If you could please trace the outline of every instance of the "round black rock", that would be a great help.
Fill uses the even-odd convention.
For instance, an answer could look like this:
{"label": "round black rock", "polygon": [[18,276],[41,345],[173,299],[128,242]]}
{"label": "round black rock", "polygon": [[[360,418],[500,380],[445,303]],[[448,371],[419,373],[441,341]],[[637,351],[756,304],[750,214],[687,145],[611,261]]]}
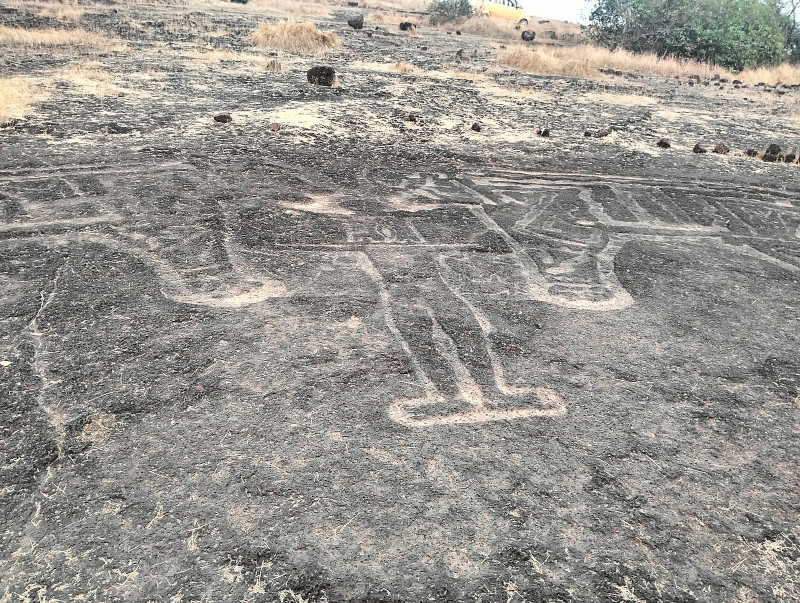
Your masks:
{"label": "round black rock", "polygon": [[307,76],[308,82],[315,85],[328,86],[332,86],[335,80],[336,76],[334,68],[327,66],[315,66],[307,71]]}

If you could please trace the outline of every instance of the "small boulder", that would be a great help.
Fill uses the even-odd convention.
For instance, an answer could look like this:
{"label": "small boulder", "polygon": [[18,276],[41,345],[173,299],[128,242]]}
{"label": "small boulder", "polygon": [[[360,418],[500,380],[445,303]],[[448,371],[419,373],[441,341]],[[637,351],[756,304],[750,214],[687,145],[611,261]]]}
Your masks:
{"label": "small boulder", "polygon": [[662,148],[667,149],[671,148],[671,143],[668,139],[664,138],[662,138],[655,144],[659,147]]}
{"label": "small boulder", "polygon": [[769,153],[765,153],[762,158],[763,161],[768,162],[776,162],[778,159],[778,155],[774,155]]}
{"label": "small boulder", "polygon": [[536,35],[534,31],[530,30],[525,30],[521,32],[521,37],[523,41],[531,41],[535,40]]}
{"label": "small boulder", "polygon": [[405,21],[407,22],[401,22],[399,25],[399,29],[402,31],[413,31],[416,29],[416,25],[410,22]]}
{"label": "small boulder", "polygon": [[232,121],[232,118],[229,112],[222,112],[214,115],[214,121],[220,123],[228,123]]}
{"label": "small boulder", "polygon": [[335,70],[331,67],[327,66],[315,66],[307,71],[307,76],[308,82],[315,85],[328,86],[332,86],[335,80],[336,76]]}
{"label": "small boulder", "polygon": [[557,34],[555,31],[551,30],[547,30],[545,31],[544,31],[543,35],[545,39],[556,40],[557,38]]}
{"label": "small boulder", "polygon": [[596,131],[591,135],[596,138],[600,138],[605,137],[611,134],[612,130],[608,128],[607,128]]}
{"label": "small boulder", "polygon": [[549,128],[540,128],[536,130],[536,134],[542,137],[548,137],[550,136],[550,132]]}
{"label": "small boulder", "polygon": [[776,156],[780,154],[781,154],[781,147],[775,143],[771,143],[766,150],[766,154],[774,155]]}
{"label": "small boulder", "polygon": [[347,23],[351,28],[358,30],[362,29],[364,26],[364,15],[359,15],[348,20]]}
{"label": "small boulder", "polygon": [[787,152],[787,153],[784,158],[785,163],[792,163],[796,160],[796,156],[795,152]]}
{"label": "small boulder", "polygon": [[697,154],[702,154],[707,153],[707,149],[704,147],[699,143],[698,143],[693,147],[693,152]]}
{"label": "small boulder", "polygon": [[358,7],[359,5],[360,4],[356,1],[348,1],[347,4],[348,7]]}
{"label": "small boulder", "polygon": [[587,130],[587,131],[584,132],[584,136],[586,137],[590,137],[594,134],[592,132]]}
{"label": "small boulder", "polygon": [[271,131],[273,132],[277,132],[281,130],[282,128],[281,124],[277,123],[272,123],[270,126]]}
{"label": "small boulder", "polygon": [[753,148],[749,149],[744,153],[749,157],[757,157],[758,155],[758,151],[755,149],[751,149]]}
{"label": "small boulder", "polygon": [[229,0],[232,2],[230,3],[235,3],[242,4],[244,5],[248,3],[249,0]]}
{"label": "small boulder", "polygon": [[462,34],[460,30],[456,30],[455,34],[458,36],[461,36]]}
{"label": "small boulder", "polygon": [[107,132],[110,134],[127,134],[133,132],[133,128],[125,125],[114,122],[107,124]]}
{"label": "small boulder", "polygon": [[717,154],[726,154],[730,152],[730,149],[726,144],[722,143],[717,143],[713,149],[713,152]]}
{"label": "small boulder", "polygon": [[477,122],[476,122],[472,124],[471,129],[476,132],[480,132],[482,128],[482,126]]}

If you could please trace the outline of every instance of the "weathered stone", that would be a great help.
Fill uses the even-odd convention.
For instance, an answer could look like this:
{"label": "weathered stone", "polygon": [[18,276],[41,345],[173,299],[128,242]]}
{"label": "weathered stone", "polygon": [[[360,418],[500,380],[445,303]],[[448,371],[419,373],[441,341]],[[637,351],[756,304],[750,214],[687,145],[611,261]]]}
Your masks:
{"label": "weathered stone", "polygon": [[358,30],[362,29],[364,26],[364,15],[362,14],[347,20],[347,24],[352,28]]}
{"label": "weathered stone", "polygon": [[416,25],[415,24],[411,22],[405,21],[406,22],[401,22],[399,25],[399,29],[402,31],[412,31],[416,29]]}
{"label": "weathered stone", "polygon": [[542,137],[548,137],[550,136],[550,132],[549,128],[541,128],[536,130],[536,134]]}
{"label": "weathered stone", "polygon": [[662,138],[655,144],[659,147],[662,148],[667,149],[671,148],[671,143],[668,139],[664,138]]}
{"label": "weathered stone", "polygon": [[535,40],[536,36],[535,32],[531,30],[525,30],[521,32],[521,37],[523,41],[531,41]]}
{"label": "weathered stone", "polygon": [[707,153],[707,149],[704,147],[699,143],[698,143],[693,147],[693,152],[697,154],[702,154]]}
{"label": "weathered stone", "polygon": [[334,68],[327,66],[315,66],[307,71],[307,76],[308,82],[315,85],[328,86],[332,86],[335,80],[336,76]]}
{"label": "weathered stone", "polygon": [[730,152],[730,148],[724,143],[719,142],[721,143],[717,143],[713,149],[713,152],[717,154],[726,154]]}
{"label": "weathered stone", "polygon": [[471,129],[476,132],[480,132],[482,128],[482,126],[477,122],[476,122],[472,124]]}
{"label": "weathered stone", "polygon": [[755,149],[751,149],[753,148],[749,149],[748,149],[745,154],[749,157],[757,157],[758,155],[758,151]]}

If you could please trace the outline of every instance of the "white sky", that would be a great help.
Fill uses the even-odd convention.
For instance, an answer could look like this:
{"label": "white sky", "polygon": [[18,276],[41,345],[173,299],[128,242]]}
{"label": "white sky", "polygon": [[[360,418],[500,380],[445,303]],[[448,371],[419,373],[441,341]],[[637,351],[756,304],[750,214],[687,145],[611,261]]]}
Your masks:
{"label": "white sky", "polygon": [[526,7],[529,13],[538,17],[585,23],[592,6],[594,5],[594,0],[522,0],[522,4]]}

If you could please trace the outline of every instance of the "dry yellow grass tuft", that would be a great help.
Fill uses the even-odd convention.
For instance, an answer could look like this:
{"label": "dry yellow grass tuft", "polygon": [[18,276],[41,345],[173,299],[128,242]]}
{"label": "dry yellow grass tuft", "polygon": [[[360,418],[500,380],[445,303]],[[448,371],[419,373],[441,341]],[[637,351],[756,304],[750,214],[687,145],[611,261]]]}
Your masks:
{"label": "dry yellow grass tuft", "polygon": [[27,29],[17,28],[0,25],[0,47],[46,47],[69,46],[107,46],[113,42],[109,38],[81,29],[62,30],[58,29]]}
{"label": "dry yellow grass tuft", "polygon": [[250,0],[245,7],[249,9],[294,16],[328,16],[332,7],[320,3],[310,2],[306,2],[298,0]]}
{"label": "dry yellow grass tuft", "polygon": [[8,123],[12,120],[21,118],[30,112],[31,106],[45,96],[41,89],[22,77],[14,77],[12,78],[0,78],[0,125]]}
{"label": "dry yellow grass tuft", "polygon": [[117,95],[125,90],[119,87],[110,73],[104,70],[102,64],[96,61],[90,61],[84,63],[73,65],[62,72],[57,76],[59,80],[65,81],[85,94],[97,96],[106,96]]}
{"label": "dry yellow grass tuft", "polygon": [[[490,38],[494,38],[506,40],[519,39],[520,35],[520,31],[514,29],[515,23],[508,21],[486,17],[474,16],[457,26],[457,29],[464,33]],[[455,25],[450,29],[456,29]]]}
{"label": "dry yellow grass tuft", "polygon": [[413,11],[418,12],[425,11],[430,3],[430,0],[365,0],[361,5],[369,9],[373,9],[395,11]]}
{"label": "dry yellow grass tuft", "polygon": [[398,73],[407,75],[424,73],[423,71],[411,63],[403,61],[399,61],[390,66],[390,70]]}
{"label": "dry yellow grass tuft", "polygon": [[267,48],[292,52],[323,53],[338,50],[343,46],[335,33],[319,31],[313,23],[303,22],[284,21],[277,23],[260,23],[251,37],[253,44]]}
{"label": "dry yellow grass tuft", "polygon": [[499,56],[499,63],[512,68],[539,74],[572,76],[577,77],[600,77],[599,69],[603,68],[668,76],[680,76],[697,75],[711,77],[715,72],[732,77],[730,73],[707,64],[694,61],[669,58],[662,59],[654,55],[641,55],[623,51],[613,51],[590,45],[568,46],[541,46],[534,48],[515,46]]}
{"label": "dry yellow grass tuft", "polygon": [[764,83],[773,85],[778,83],[795,84],[800,83],[800,65],[783,64],[776,67],[752,69],[747,69],[739,73],[735,77],[745,83],[750,84]]}

